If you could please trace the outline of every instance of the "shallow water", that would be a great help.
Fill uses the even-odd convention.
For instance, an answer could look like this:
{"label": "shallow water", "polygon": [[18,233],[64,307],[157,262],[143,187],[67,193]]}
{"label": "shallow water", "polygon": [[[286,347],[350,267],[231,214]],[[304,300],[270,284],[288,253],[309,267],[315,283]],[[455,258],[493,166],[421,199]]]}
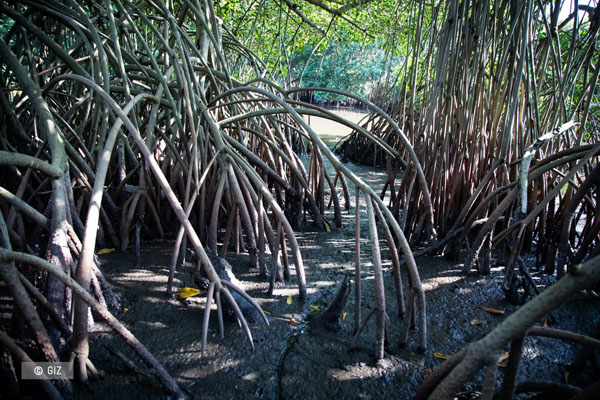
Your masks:
{"label": "shallow water", "polygon": [[[328,136],[343,137],[351,133],[352,129],[349,127],[325,118],[310,116],[304,116],[304,118],[315,131],[315,132],[321,136]],[[356,124],[358,124],[362,119],[368,115],[366,112],[362,111],[347,109],[335,109],[333,110],[329,110],[341,117],[346,119]]]}

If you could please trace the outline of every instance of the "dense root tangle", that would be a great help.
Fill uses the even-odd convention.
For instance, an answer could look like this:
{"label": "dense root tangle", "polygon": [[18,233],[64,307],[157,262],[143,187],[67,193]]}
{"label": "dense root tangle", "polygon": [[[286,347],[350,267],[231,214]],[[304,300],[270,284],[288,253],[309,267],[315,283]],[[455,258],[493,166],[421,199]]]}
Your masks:
{"label": "dense root tangle", "polygon": [[[579,263],[598,253],[600,221],[598,211],[598,68],[600,64],[597,49],[599,7],[582,7],[567,20],[559,22],[560,4],[547,5],[540,2],[470,2],[448,1],[441,10],[419,4],[413,5],[416,41],[410,43],[411,65],[401,77],[398,100],[387,107],[387,111],[413,144],[430,192],[434,226],[440,241],[431,243],[426,231],[429,212],[423,189],[417,184],[419,173],[408,157],[410,153],[393,125],[375,111],[360,124],[376,136],[376,142],[357,130],[335,148],[344,159],[386,166],[390,183],[381,192],[382,197],[389,191],[391,208],[412,245],[424,244],[426,251],[441,251],[455,259],[464,259],[464,274],[476,268],[482,273],[489,272],[492,247],[498,250],[499,263],[507,265],[506,286],[510,284],[521,250],[535,250],[538,265],[560,277],[572,263]],[[381,141],[401,156],[393,157],[382,148]],[[399,186],[392,185],[401,166],[403,172]],[[427,18],[439,11],[443,18]],[[428,71],[421,75],[419,65]],[[421,46],[426,38],[429,47]],[[498,12],[506,6],[508,12]]]}
{"label": "dense root tangle", "polygon": [[[559,21],[565,2],[460,1],[450,0],[441,4],[413,3],[411,10],[415,41],[406,41],[411,59],[400,78],[399,97],[386,109],[413,146],[427,184],[423,189],[418,179],[421,174],[393,125],[378,112],[372,112],[337,149],[343,159],[388,167],[388,183],[381,193],[383,199],[389,190],[389,206],[411,245],[423,245],[415,254],[442,252],[447,256],[464,261],[464,275],[476,268],[482,274],[489,273],[494,249],[498,265],[505,266],[503,289],[508,300],[522,304],[530,293],[539,292],[521,256],[534,251],[538,268],[563,279],[531,300],[480,341],[467,346],[433,373],[419,390],[417,398],[443,399],[452,397],[480,371],[484,371],[482,398],[493,398],[499,352],[511,342],[511,355],[500,398],[513,398],[523,339],[536,319],[558,306],[563,300],[598,281],[600,214],[598,107],[598,79],[600,75],[600,58],[597,50],[600,6],[580,6],[566,21]],[[439,241],[431,241],[426,229],[431,216]],[[581,399],[591,395],[597,386],[582,390]],[[398,187],[393,185],[400,167],[404,170]],[[364,129],[373,132],[375,139],[364,134]],[[388,145],[400,158],[385,150]],[[518,291],[522,283],[524,296]]]}
{"label": "dense root tangle", "polygon": [[[377,357],[383,357],[383,344],[387,322],[378,244],[377,218],[392,253],[399,313],[404,314],[397,245],[406,259],[411,280],[408,307],[411,318],[416,305],[420,330],[419,347],[426,347],[425,301],[412,252],[399,224],[374,191],[343,166],[299,115],[303,113],[337,118],[327,111],[293,101],[288,93],[262,78],[245,83],[234,80],[227,67],[231,53],[224,54],[221,26],[209,0],[180,2],[111,0],[81,4],[70,0],[63,2],[23,1],[18,4],[0,3],[0,15],[11,27],[0,43],[1,72],[0,169],[0,278],[8,285],[16,305],[46,361],[58,361],[61,339],[70,339],[70,360],[75,362],[77,379],[84,381],[95,371],[89,358],[88,315],[89,306],[117,332],[157,374],[166,389],[180,398],[186,395],[153,356],[112,314],[119,305],[94,258],[94,251],[105,246],[126,249],[131,241],[139,248],[139,233],[158,238],[172,232],[176,237],[167,292],[171,295],[174,272],[180,255],[191,244],[210,281],[202,340],[205,345],[211,303],[229,301],[252,344],[251,331],[230,292],[236,288],[218,277],[207,252],[224,255],[231,250],[247,250],[251,266],[274,285],[275,279],[289,269],[287,251],[291,253],[300,300],[307,300],[304,266],[294,231],[306,219],[320,229],[331,226],[326,199],[334,203],[333,224],[341,224],[341,208],[334,186],[340,181],[349,208],[348,179],[366,199],[376,278]],[[310,150],[310,168],[305,168],[297,153]],[[333,181],[323,166],[327,157],[337,172]],[[72,390],[68,381],[56,381],[58,390],[64,394]],[[230,50],[252,59],[252,54],[230,43]],[[17,350],[11,352],[14,360],[27,359]],[[45,328],[40,314],[48,315],[50,329]],[[45,384],[48,395],[57,398],[57,392]],[[246,297],[268,323],[257,303]],[[413,157],[410,164],[419,171],[419,162]],[[44,307],[34,307],[32,299]]]}

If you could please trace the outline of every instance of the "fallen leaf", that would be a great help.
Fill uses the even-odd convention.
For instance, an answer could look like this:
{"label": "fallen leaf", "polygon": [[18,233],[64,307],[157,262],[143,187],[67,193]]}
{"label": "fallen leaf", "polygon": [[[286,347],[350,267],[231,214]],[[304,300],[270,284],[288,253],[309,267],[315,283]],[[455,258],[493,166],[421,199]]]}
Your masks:
{"label": "fallen leaf", "polygon": [[502,363],[508,359],[509,355],[509,353],[507,352],[503,354],[499,357],[498,362],[501,363]]}
{"label": "fallen leaf", "polygon": [[565,384],[568,384],[569,382],[569,372],[565,372],[564,375]]}
{"label": "fallen leaf", "polygon": [[542,327],[545,328],[549,327],[548,326],[548,323],[546,319],[545,321],[544,319]]}
{"label": "fallen leaf", "polygon": [[441,359],[447,360],[451,358],[451,356],[450,355],[446,355],[436,352],[433,353],[434,357]]}
{"label": "fallen leaf", "polygon": [[123,314],[127,313],[129,311],[129,307],[124,307],[123,310]]}
{"label": "fallen leaf", "polygon": [[486,322],[487,321],[483,320],[473,319],[475,320],[471,320],[470,323],[472,325],[480,325]]}
{"label": "fallen leaf", "polygon": [[479,308],[489,313],[496,314],[505,314],[505,312],[506,311],[497,309],[486,307],[480,306],[476,306]]}
{"label": "fallen leaf", "polygon": [[292,297],[291,295],[287,297],[287,304],[290,304],[288,305],[292,304]]}
{"label": "fallen leaf", "polygon": [[106,248],[99,250],[97,253],[98,255],[107,254],[112,252],[115,251],[115,248]]}
{"label": "fallen leaf", "polygon": [[270,314],[272,313],[266,310],[264,310],[262,311],[266,314]]}
{"label": "fallen leaf", "polygon": [[295,325],[295,321],[296,322],[294,317],[291,317],[290,319],[290,323],[291,325]]}
{"label": "fallen leaf", "polygon": [[184,299],[186,298],[195,296],[199,294],[201,292],[197,289],[188,287],[184,287],[179,290],[179,295],[178,293],[179,298]]}
{"label": "fallen leaf", "polygon": [[347,313],[345,312],[343,312],[342,316],[342,320],[345,320]]}
{"label": "fallen leaf", "polygon": [[323,221],[322,219],[323,225],[328,233],[332,232],[331,231],[329,223],[323,219]]}
{"label": "fallen leaf", "polygon": [[319,311],[320,309],[319,307],[313,304],[311,304],[310,307],[311,308],[315,311]]}

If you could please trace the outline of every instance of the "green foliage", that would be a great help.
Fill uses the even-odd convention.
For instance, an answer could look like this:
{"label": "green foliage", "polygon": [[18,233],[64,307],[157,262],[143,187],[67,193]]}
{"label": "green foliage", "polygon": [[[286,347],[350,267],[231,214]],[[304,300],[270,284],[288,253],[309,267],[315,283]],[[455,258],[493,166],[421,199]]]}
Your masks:
{"label": "green foliage", "polygon": [[[323,50],[318,50],[311,56],[313,48],[309,47],[303,52],[294,53],[291,61],[293,78],[293,82],[300,87],[318,86],[349,91],[364,97],[370,97],[385,80],[386,68],[385,61],[385,52],[376,42],[362,43],[352,41],[334,40]],[[318,92],[314,94],[316,100],[339,100],[343,97],[327,93]],[[398,56],[394,56],[392,62],[394,66],[398,65],[402,59]]]}
{"label": "green foliage", "polygon": [[15,23],[8,16],[4,15],[2,15],[0,21],[0,36],[4,38],[6,37],[6,35],[13,25]]}
{"label": "green foliage", "polygon": [[[342,7],[344,3],[329,1],[324,2],[328,10],[308,2],[291,0],[279,1],[226,0],[218,3],[217,12],[230,32],[244,46],[264,62],[259,74],[268,74],[275,77],[286,86],[303,86],[316,85],[346,90],[368,96],[379,83],[383,83],[399,66],[402,50],[395,42],[401,37],[394,32],[402,30],[404,21],[408,20],[407,12],[394,1],[368,1],[347,11],[341,16],[330,11]],[[233,68],[232,73],[240,79],[250,79],[258,73],[246,56],[232,45],[228,54]]]}
{"label": "green foliage", "polygon": [[[375,0],[362,2],[279,0],[222,0],[216,3],[216,11],[233,40],[225,42],[232,75],[242,81],[265,75],[286,87],[320,86],[344,90],[368,97],[385,93],[385,102],[411,102],[411,107],[420,107],[427,97],[435,71],[435,53],[449,15],[445,13],[448,3],[406,2]],[[579,107],[588,76],[584,74],[573,80],[580,70],[570,68],[566,65],[595,65],[598,53],[592,49],[597,46],[596,33],[591,31],[590,16],[580,12],[577,30],[573,29],[574,20],[558,28],[558,36],[550,39],[542,18],[542,13],[549,23],[553,7],[561,7],[560,3],[544,1],[540,12],[536,14],[531,29],[538,46],[536,52],[546,51],[553,41],[551,54],[535,65],[535,72],[541,83],[537,101],[542,111],[562,107],[564,115],[569,115]],[[486,18],[499,20],[508,30],[511,15],[508,7],[490,6],[489,15],[477,21],[471,20],[469,24],[486,24]],[[488,85],[498,72],[498,59],[488,56],[489,73],[481,78]],[[561,104],[557,104],[557,91],[562,87],[555,68],[564,69],[559,76],[573,82],[562,95]],[[315,92],[316,100],[337,99],[334,95]],[[335,11],[349,4],[357,4],[340,15]],[[599,102],[594,99],[591,109],[593,116]],[[573,34],[579,50],[573,52]],[[467,19],[473,18],[472,10],[465,14]],[[498,33],[498,41],[502,41],[503,34]],[[465,22],[458,20],[459,27]]]}

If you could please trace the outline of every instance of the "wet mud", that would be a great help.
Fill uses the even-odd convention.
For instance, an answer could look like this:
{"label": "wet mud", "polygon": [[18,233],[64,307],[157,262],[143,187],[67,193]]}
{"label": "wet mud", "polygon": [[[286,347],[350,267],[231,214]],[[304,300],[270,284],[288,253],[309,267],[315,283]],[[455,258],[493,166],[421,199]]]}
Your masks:
{"label": "wet mud", "polygon": [[[390,319],[386,359],[377,361],[373,358],[375,345],[374,319],[364,330],[354,351],[349,348],[353,339],[354,313],[353,293],[346,307],[341,331],[335,333],[311,328],[306,321],[330,302],[346,272],[353,270],[352,260],[353,248],[352,229],[347,227],[330,233],[308,230],[299,233],[307,274],[309,301],[300,304],[294,281],[278,285],[272,298],[267,295],[268,283],[257,280],[258,270],[247,270],[247,256],[242,254],[228,257],[235,273],[250,296],[257,300],[268,316],[269,325],[251,324],[255,348],[253,352],[242,329],[233,321],[226,322],[224,339],[220,338],[216,316],[212,313],[206,353],[201,352],[201,325],[205,301],[203,296],[180,300],[166,296],[167,273],[172,243],[168,241],[145,243],[142,268],[136,269],[134,254],[125,253],[104,255],[102,260],[106,272],[122,301],[121,319],[153,353],[191,397],[201,399],[263,398],[268,399],[316,399],[327,398],[410,399],[424,376],[443,362],[433,354],[451,355],[470,342],[480,338],[516,308],[505,300],[501,289],[502,267],[494,267],[490,276],[465,277],[461,275],[462,264],[449,262],[437,257],[423,257],[417,260],[427,299],[428,348],[425,352],[417,352],[417,333],[412,331],[407,347],[398,346],[403,321],[398,318],[391,275],[386,273],[387,308]],[[119,349],[140,365],[138,359],[113,332],[101,323],[96,323],[92,335],[93,363],[106,373],[106,377],[79,391],[77,398],[121,399],[126,398],[169,398],[158,385],[129,371],[103,347],[107,343]],[[549,338],[531,337],[526,340],[520,380],[565,381],[564,375],[580,347]],[[578,295],[546,319],[551,327],[588,333],[598,321],[600,301],[590,291]],[[363,316],[367,315],[374,303],[371,266],[365,241],[363,245]],[[191,264],[177,270],[175,287],[193,286],[193,268]],[[505,311],[504,315],[485,312],[481,306]],[[464,390],[476,394],[478,387],[476,382]],[[576,383],[576,375],[569,382]]]}
{"label": "wet mud", "polygon": [[[371,321],[361,335],[356,349],[350,350],[354,324],[354,292],[350,294],[339,332],[335,333],[309,327],[308,320],[328,305],[347,272],[353,272],[355,203],[352,195],[351,209],[343,212],[343,227],[327,232],[312,227],[309,220],[297,234],[306,269],[308,301],[304,304],[299,301],[293,266],[292,280],[276,287],[272,297],[267,294],[269,282],[258,280],[258,270],[248,269],[248,254],[228,254],[227,260],[248,294],[256,300],[267,314],[270,324],[251,324],[254,352],[242,329],[233,321],[226,322],[224,339],[219,336],[216,313],[211,313],[207,350],[202,354],[201,329],[205,300],[202,295],[183,300],[166,296],[168,269],[173,243],[168,240],[143,243],[141,267],[137,268],[133,251],[109,253],[101,256],[102,267],[121,300],[122,308],[118,317],[160,361],[190,397],[200,399],[410,399],[427,374],[444,361],[433,354],[451,355],[469,343],[480,338],[518,307],[506,302],[501,287],[503,266],[494,266],[490,275],[465,277],[461,274],[462,264],[431,256],[421,257],[417,261],[427,300],[428,349],[424,352],[417,352],[417,332],[411,332],[407,347],[399,347],[403,321],[398,317],[389,257],[383,249],[388,314],[390,319],[385,360],[375,360],[375,320]],[[140,368],[147,368],[104,323],[96,322],[91,335],[92,362],[105,373],[105,377],[77,390],[76,398],[116,399],[171,398],[156,381],[136,375],[105,349],[106,344],[125,352]],[[550,338],[530,337],[526,339],[519,380],[565,382],[565,373],[580,347]],[[600,300],[591,292],[582,292],[545,319],[550,327],[589,333],[600,319]],[[367,315],[374,304],[373,278],[366,218],[362,218],[362,276],[363,283],[362,316]],[[384,171],[350,165],[351,169],[378,190],[385,179]],[[175,288],[194,286],[194,265],[189,263],[176,271]],[[591,378],[589,371],[579,376],[569,375],[569,384],[586,384]],[[464,398],[477,398],[478,380],[464,388]],[[543,287],[550,280],[533,270],[534,279]],[[484,311],[482,306],[502,310],[506,314],[494,314]],[[500,367],[497,380],[503,379]],[[403,282],[406,287],[407,277],[404,271]],[[367,213],[362,204],[358,210]]]}

